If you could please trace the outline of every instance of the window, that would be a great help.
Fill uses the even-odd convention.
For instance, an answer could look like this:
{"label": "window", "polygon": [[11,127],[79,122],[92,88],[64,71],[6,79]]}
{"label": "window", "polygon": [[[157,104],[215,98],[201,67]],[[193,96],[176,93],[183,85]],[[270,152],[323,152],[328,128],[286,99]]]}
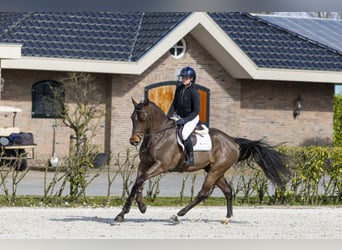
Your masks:
{"label": "window", "polygon": [[55,81],[49,80],[45,80],[35,83],[32,87],[32,118],[61,118],[64,110],[64,96],[65,98],[64,88],[63,84]]}
{"label": "window", "polygon": [[186,51],[186,43],[184,39],[182,39],[179,41],[169,50],[172,56],[177,59],[181,58],[185,53]]}

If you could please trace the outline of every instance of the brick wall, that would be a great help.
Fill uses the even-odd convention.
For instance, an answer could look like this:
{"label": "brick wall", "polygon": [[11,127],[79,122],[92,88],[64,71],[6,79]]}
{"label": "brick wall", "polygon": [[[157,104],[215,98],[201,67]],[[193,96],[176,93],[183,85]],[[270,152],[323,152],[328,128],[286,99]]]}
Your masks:
{"label": "brick wall", "polygon": [[216,127],[232,134],[238,134],[239,130],[240,90],[240,82],[232,78],[191,36],[186,36],[187,48],[187,53],[180,59],[174,59],[168,52],[162,57],[149,69],[139,77],[131,76],[114,76],[112,81],[113,85],[112,92],[112,105],[114,108],[112,112],[112,120],[115,121],[112,125],[112,148],[113,152],[119,152],[127,147],[131,147],[128,141],[131,134],[131,123],[130,116],[133,110],[133,106],[131,102],[131,96],[138,101],[143,100],[144,96],[144,88],[151,84],[167,81],[173,81],[177,79],[177,75],[181,69],[186,66],[190,66],[195,69],[197,76],[196,82],[201,85],[210,89],[210,105],[211,109],[210,118],[210,125]]}
{"label": "brick wall", "polygon": [[[22,112],[17,114],[16,119],[16,126],[19,127],[22,132],[31,132],[34,136],[34,142],[38,145],[35,149],[35,160],[29,160],[29,165],[43,165],[47,163],[52,154],[53,136],[53,125],[56,120],[54,119],[49,119],[31,118],[32,104],[32,85],[38,81],[47,80],[54,80],[59,81],[66,75],[58,72],[40,71],[10,70],[3,70],[3,76],[5,80],[5,87],[0,100],[0,105],[17,107],[22,109]],[[57,122],[56,137],[56,142],[55,151],[60,158],[66,155],[68,151],[69,139],[72,132],[62,124],[60,120]],[[94,75],[95,80],[99,86],[98,90],[103,96],[103,109],[110,98],[110,92],[106,97],[106,89],[111,85],[107,75]],[[105,116],[99,122],[99,128],[93,142],[99,145],[104,151],[105,141]],[[12,114],[6,117],[4,113],[1,113],[0,126],[12,126]],[[70,99],[65,101],[70,104]]]}
{"label": "brick wall", "polygon": [[[187,53],[180,59],[174,59],[168,52],[164,55],[140,76],[130,75],[116,75],[94,74],[97,83],[99,92],[103,95],[103,105],[106,109],[106,115],[101,121],[101,125],[94,142],[99,145],[107,152],[118,153],[131,146],[128,141],[131,134],[131,123],[130,116],[133,110],[131,96],[137,101],[143,100],[145,87],[151,84],[167,81],[174,81],[181,68],[188,65],[194,68],[197,74],[197,83],[210,89],[210,126],[218,128],[235,137],[244,137],[252,139],[267,137],[270,142],[275,143],[287,142],[293,145],[298,145],[311,138],[316,137],[332,140],[333,123],[333,85],[323,84],[297,83],[269,81],[238,80],[231,77],[191,35],[185,38],[187,45]],[[6,80],[4,92],[0,101],[0,105],[8,105],[22,108],[23,112],[19,114],[16,120],[22,131],[33,132],[37,145],[35,159],[28,164],[45,165],[52,153],[53,119],[31,119],[31,89],[33,84],[42,80],[60,80],[64,73],[45,71],[3,70],[3,76]],[[63,126],[58,126],[56,133],[56,153],[61,157],[67,153],[71,131]],[[297,119],[293,119],[292,113],[294,106],[293,102],[299,93],[303,99],[303,111]],[[1,124],[11,124],[11,120],[1,115]]]}
{"label": "brick wall", "polygon": [[[301,145],[308,141],[317,140],[331,142],[333,129],[333,98],[334,90],[333,85],[327,84],[294,83],[282,82],[252,81],[242,81],[241,96],[241,136],[255,139],[259,139],[265,136],[271,142],[276,144],[285,142],[290,145]],[[300,94],[303,101],[302,110],[299,116],[295,120],[293,117],[294,101]]]}

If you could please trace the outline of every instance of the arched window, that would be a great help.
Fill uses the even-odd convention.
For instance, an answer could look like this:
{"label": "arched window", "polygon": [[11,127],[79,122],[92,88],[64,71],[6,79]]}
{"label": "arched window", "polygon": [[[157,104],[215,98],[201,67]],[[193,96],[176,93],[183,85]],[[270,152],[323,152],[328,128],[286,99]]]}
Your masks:
{"label": "arched window", "polygon": [[186,43],[184,39],[182,39],[176,43],[169,51],[174,58],[177,59],[181,58],[186,52]]}
{"label": "arched window", "polygon": [[56,81],[50,80],[46,80],[35,83],[32,87],[32,118],[61,118],[64,110],[64,97],[65,99],[64,85]]}

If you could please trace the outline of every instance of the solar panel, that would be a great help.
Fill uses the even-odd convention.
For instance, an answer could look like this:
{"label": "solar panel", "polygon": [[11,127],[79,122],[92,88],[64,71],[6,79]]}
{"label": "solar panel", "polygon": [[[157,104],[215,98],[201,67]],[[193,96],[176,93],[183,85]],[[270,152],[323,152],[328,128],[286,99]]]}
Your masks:
{"label": "solar panel", "polygon": [[287,17],[282,16],[262,15],[257,16],[271,23],[279,26],[290,31],[294,32],[311,40],[322,44],[338,51],[342,53],[342,21],[340,20],[323,19],[315,18],[309,18]]}

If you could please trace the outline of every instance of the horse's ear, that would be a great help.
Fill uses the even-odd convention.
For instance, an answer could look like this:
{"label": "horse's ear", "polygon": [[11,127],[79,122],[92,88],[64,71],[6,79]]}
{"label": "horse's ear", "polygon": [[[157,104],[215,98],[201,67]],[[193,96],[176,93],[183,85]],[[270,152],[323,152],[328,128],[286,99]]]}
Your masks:
{"label": "horse's ear", "polygon": [[133,105],[136,106],[137,104],[137,102],[132,98],[134,97],[131,97]]}

